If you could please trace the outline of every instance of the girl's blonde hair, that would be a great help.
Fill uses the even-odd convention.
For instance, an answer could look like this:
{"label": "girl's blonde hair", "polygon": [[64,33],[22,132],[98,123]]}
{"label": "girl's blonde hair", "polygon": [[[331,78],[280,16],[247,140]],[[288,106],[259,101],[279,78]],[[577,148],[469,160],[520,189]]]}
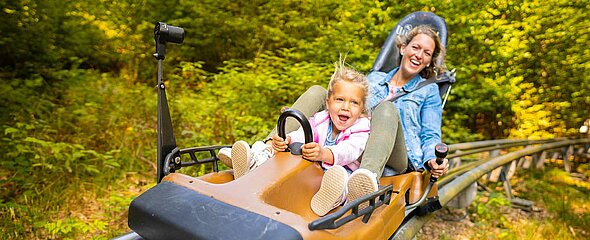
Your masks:
{"label": "girl's blonde hair", "polygon": [[359,72],[351,67],[346,66],[345,59],[341,57],[339,61],[335,63],[335,70],[331,77],[330,81],[328,85],[328,98],[332,96],[334,87],[336,83],[340,81],[344,81],[354,83],[360,87],[361,87],[363,95],[362,100],[363,113],[366,109],[366,104],[369,93],[369,85],[367,77],[363,74]]}
{"label": "girl's blonde hair", "polygon": [[[435,47],[430,64],[419,73],[421,77],[428,79],[432,76],[436,76],[438,72],[443,72],[447,69],[444,64],[445,54],[446,56],[446,50],[442,44],[440,39],[438,35],[433,28],[427,25],[420,25],[415,27],[406,35],[397,35],[397,47],[401,49],[401,46],[406,46],[410,43],[413,38],[419,34],[424,34],[428,36],[433,39],[435,43]],[[401,61],[402,57],[400,52],[399,60],[398,65]]]}

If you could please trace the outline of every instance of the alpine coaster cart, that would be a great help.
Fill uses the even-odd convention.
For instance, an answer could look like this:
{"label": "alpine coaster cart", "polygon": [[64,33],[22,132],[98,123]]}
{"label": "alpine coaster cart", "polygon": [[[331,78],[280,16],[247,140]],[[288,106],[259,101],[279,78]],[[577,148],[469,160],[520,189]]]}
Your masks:
{"label": "alpine coaster cart", "polygon": [[[232,170],[219,171],[217,153],[223,146],[214,146],[180,149],[176,146],[162,74],[162,64],[165,57],[167,42],[180,43],[184,40],[184,30],[161,22],[155,25],[156,52],[154,56],[158,61],[158,139],[157,176],[158,184],[133,200],[129,207],[128,224],[133,231],[144,239],[387,239],[394,235],[396,230],[408,215],[426,213],[439,208],[436,179],[430,179],[428,172],[421,170],[395,175],[393,170],[387,166],[379,183],[379,190],[333,210],[327,216],[319,217],[310,209],[311,198],[318,190],[324,173],[320,166],[288,152],[280,152],[257,168],[239,179],[234,179]],[[428,24],[437,30],[445,47],[447,42],[446,22],[441,18],[429,12],[414,12],[401,20],[387,38],[373,66],[373,71],[387,72],[397,66],[399,54],[395,44],[395,35],[404,34],[414,26]],[[306,131],[306,142],[313,141],[311,129],[305,116],[296,110],[287,110],[278,118],[278,135],[285,136],[284,124],[287,118],[291,117],[298,121]],[[199,177],[194,177],[174,172],[180,168],[205,163],[212,163],[214,171]],[[448,71],[432,81],[438,84],[442,95],[448,95],[451,85],[455,80],[454,73]],[[437,158],[445,158],[447,149],[445,144],[437,146]],[[363,209],[358,208],[362,202],[369,202],[369,206]],[[198,159],[197,154],[206,154],[208,158]]]}

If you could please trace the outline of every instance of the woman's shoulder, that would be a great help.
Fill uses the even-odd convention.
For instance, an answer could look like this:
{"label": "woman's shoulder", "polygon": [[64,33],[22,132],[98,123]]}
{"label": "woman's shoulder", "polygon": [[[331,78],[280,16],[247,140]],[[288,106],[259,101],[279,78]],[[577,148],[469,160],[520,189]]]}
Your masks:
{"label": "woman's shoulder", "polygon": [[437,84],[435,83],[431,83],[433,84],[427,84],[429,85],[425,86],[427,91],[428,91],[428,94],[432,96],[432,95],[436,97],[440,98],[439,88]]}
{"label": "woman's shoulder", "polygon": [[412,92],[418,92],[425,95],[439,95],[439,89],[437,84],[433,82],[432,82],[420,87],[419,85],[424,81],[430,81],[427,79],[422,78],[421,81],[420,81],[415,84],[417,85],[413,87],[416,89]]}
{"label": "woman's shoulder", "polygon": [[377,84],[385,81],[385,80],[388,75],[388,73],[377,71],[371,71],[367,76],[367,78],[370,84]]}
{"label": "woman's shoulder", "polygon": [[423,87],[427,90],[427,91],[431,93],[435,92],[439,93],[438,92],[439,89],[437,84],[435,83],[431,83]]}
{"label": "woman's shoulder", "polygon": [[421,97],[425,101],[432,104],[436,105],[440,105],[442,101],[440,95],[439,89],[437,84],[435,83],[431,83],[421,88],[416,91]]}

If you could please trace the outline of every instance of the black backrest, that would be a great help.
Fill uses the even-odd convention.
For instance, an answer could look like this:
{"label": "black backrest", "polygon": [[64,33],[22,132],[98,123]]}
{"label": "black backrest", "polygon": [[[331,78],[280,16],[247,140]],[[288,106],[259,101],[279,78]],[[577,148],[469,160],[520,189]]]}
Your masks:
{"label": "black backrest", "polygon": [[420,25],[429,25],[437,31],[443,45],[446,49],[448,32],[447,31],[446,23],[444,19],[430,12],[414,12],[401,19],[391,32],[383,45],[379,54],[376,59],[375,63],[373,64],[372,71],[388,72],[399,65],[400,55],[397,46],[397,41],[396,36],[400,34],[406,34],[413,28]]}

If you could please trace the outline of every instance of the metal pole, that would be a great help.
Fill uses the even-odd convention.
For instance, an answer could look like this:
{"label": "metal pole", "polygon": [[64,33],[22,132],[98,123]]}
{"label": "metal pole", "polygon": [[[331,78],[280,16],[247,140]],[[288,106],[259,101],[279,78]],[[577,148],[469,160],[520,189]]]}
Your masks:
{"label": "metal pole", "polygon": [[158,92],[158,122],[157,143],[158,147],[157,152],[158,156],[157,157],[157,182],[159,183],[164,176],[164,172],[168,169],[164,169],[165,161],[167,155],[176,147],[175,138],[173,133],[173,129],[171,121],[170,113],[166,96],[165,85],[163,81],[163,72],[162,67],[163,63],[163,59],[158,59],[158,86],[157,84]]}

